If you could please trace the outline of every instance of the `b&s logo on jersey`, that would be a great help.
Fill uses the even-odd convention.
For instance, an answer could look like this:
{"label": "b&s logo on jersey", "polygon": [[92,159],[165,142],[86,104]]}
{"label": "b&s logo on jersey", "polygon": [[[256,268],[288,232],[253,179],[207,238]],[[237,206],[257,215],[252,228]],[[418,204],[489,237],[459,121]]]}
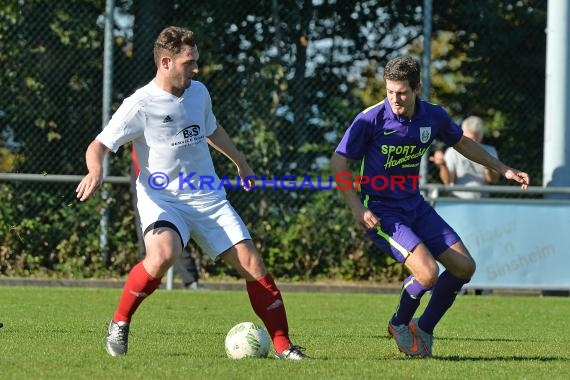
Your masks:
{"label": "b&s logo on jersey", "polygon": [[199,132],[201,128],[199,125],[192,125],[187,127],[186,127],[177,133],[173,138],[170,145],[173,147],[191,146],[196,145],[201,143],[205,140],[205,136]]}

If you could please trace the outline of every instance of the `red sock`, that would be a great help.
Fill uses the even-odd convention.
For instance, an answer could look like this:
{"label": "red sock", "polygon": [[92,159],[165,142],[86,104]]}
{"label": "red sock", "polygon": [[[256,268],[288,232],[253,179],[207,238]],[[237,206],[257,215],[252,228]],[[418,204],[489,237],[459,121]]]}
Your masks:
{"label": "red sock", "polygon": [[130,322],[132,316],[144,299],[155,291],[158,287],[160,285],[161,279],[152,277],[145,269],[141,261],[131,269],[131,270],[125,283],[118,307],[114,315],[113,320],[116,322],[122,321],[126,322]]}
{"label": "red sock", "polygon": [[256,314],[260,317],[268,331],[273,343],[276,352],[281,352],[289,347],[291,343],[288,334],[288,323],[284,304],[279,290],[270,274],[266,274],[265,276],[254,281],[246,281],[246,286],[251,304]]}

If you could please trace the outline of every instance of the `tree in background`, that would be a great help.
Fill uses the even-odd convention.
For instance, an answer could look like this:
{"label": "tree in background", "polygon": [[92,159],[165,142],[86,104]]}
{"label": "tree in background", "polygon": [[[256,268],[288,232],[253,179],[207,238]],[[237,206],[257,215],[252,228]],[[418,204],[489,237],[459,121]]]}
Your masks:
{"label": "tree in background", "polygon": [[[445,80],[452,81],[459,73],[470,80],[449,92],[434,86],[434,91],[444,104],[448,104],[456,117],[463,118],[471,114],[479,115],[484,118],[491,132],[486,141],[496,147],[502,157],[507,157],[513,166],[525,168],[534,183],[541,183],[542,172],[546,50],[546,1],[534,0],[496,2],[491,0],[474,2],[451,1],[445,2],[434,2],[434,30],[450,32],[449,49],[442,51],[435,64]],[[527,140],[520,136],[533,136]]]}
{"label": "tree in background", "polygon": [[[389,59],[400,53],[421,54],[422,1],[260,0],[191,2],[179,1],[124,0],[116,2],[113,96],[115,106],[135,89],[152,78],[154,65],[149,47],[160,29],[168,24],[187,26],[196,32],[201,50],[201,72],[197,79],[208,84],[219,121],[237,138],[237,143],[259,175],[329,175],[328,160],[348,122],[362,109],[385,98],[381,69]],[[0,5],[0,78],[2,125],[13,126],[14,140],[22,143],[13,171],[58,174],[84,174],[84,149],[101,127],[104,14],[104,0],[73,0],[62,2],[10,0]],[[493,134],[486,138],[514,165],[526,168],[539,181],[542,152],[542,126],[544,89],[546,5],[544,1],[466,2],[433,2],[433,100],[447,105],[457,120],[474,113],[484,117]],[[271,248],[269,261],[279,268],[273,272],[286,276],[339,276],[349,278],[376,278],[382,274],[367,272],[363,252],[369,248],[357,240],[346,249],[333,242],[337,239],[358,239],[351,218],[333,192],[293,191],[229,192],[246,221],[260,221],[253,232],[260,244]],[[41,267],[59,268],[73,257],[75,269],[97,261],[98,210],[102,205],[95,200],[90,214],[71,208],[75,184],[42,186],[23,184],[9,185],[10,194],[4,192],[0,260],[26,262],[31,273]],[[114,186],[107,205],[112,211],[112,247],[116,252],[111,269],[121,273],[129,268],[130,243],[136,243],[127,189]],[[127,175],[130,162],[129,152],[121,151],[111,159],[112,175]],[[236,169],[216,157],[220,175],[233,176]],[[78,240],[77,230],[88,236]],[[531,138],[517,139],[522,134]]]}

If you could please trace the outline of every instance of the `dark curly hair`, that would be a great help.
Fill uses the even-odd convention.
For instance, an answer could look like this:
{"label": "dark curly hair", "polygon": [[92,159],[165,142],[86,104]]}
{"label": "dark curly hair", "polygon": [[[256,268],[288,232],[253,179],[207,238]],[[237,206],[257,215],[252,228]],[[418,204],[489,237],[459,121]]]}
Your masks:
{"label": "dark curly hair", "polygon": [[383,76],[384,80],[401,81],[407,81],[412,89],[416,89],[420,82],[421,74],[421,67],[419,61],[409,56],[400,56],[393,59],[388,62],[385,67]]}

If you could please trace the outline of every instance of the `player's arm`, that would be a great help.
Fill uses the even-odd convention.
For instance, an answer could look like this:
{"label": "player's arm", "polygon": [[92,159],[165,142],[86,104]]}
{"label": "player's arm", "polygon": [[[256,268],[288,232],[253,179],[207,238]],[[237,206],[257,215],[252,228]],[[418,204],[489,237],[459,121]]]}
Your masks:
{"label": "player's arm", "polygon": [[237,168],[238,174],[244,181],[247,177],[247,183],[244,183],[246,190],[251,187],[255,186],[255,179],[252,177],[255,175],[242,153],[237,148],[223,127],[217,123],[217,127],[212,134],[208,136],[208,144],[223,154],[231,160]]}
{"label": "player's arm", "polygon": [[[340,192],[351,210],[355,219],[360,226],[366,229],[371,229],[380,225],[379,218],[371,211],[363,206],[357,193],[352,186],[347,189]],[[331,169],[334,176],[337,181],[337,185],[347,185],[344,183],[341,184],[338,180],[340,175],[350,173],[348,165],[348,159],[345,157],[335,152],[331,158]]]}
{"label": "player's arm", "polygon": [[526,173],[510,167],[506,165],[496,158],[491,155],[478,143],[465,136],[462,136],[459,142],[453,146],[458,152],[467,158],[501,174],[508,180],[513,180],[521,184],[521,189],[526,189],[530,182],[528,173]]}
{"label": "player's arm", "polygon": [[106,155],[111,150],[102,143],[96,139],[89,144],[86,153],[86,161],[88,173],[81,181],[76,189],[77,197],[81,201],[88,199],[101,185],[103,178],[103,161]]}

